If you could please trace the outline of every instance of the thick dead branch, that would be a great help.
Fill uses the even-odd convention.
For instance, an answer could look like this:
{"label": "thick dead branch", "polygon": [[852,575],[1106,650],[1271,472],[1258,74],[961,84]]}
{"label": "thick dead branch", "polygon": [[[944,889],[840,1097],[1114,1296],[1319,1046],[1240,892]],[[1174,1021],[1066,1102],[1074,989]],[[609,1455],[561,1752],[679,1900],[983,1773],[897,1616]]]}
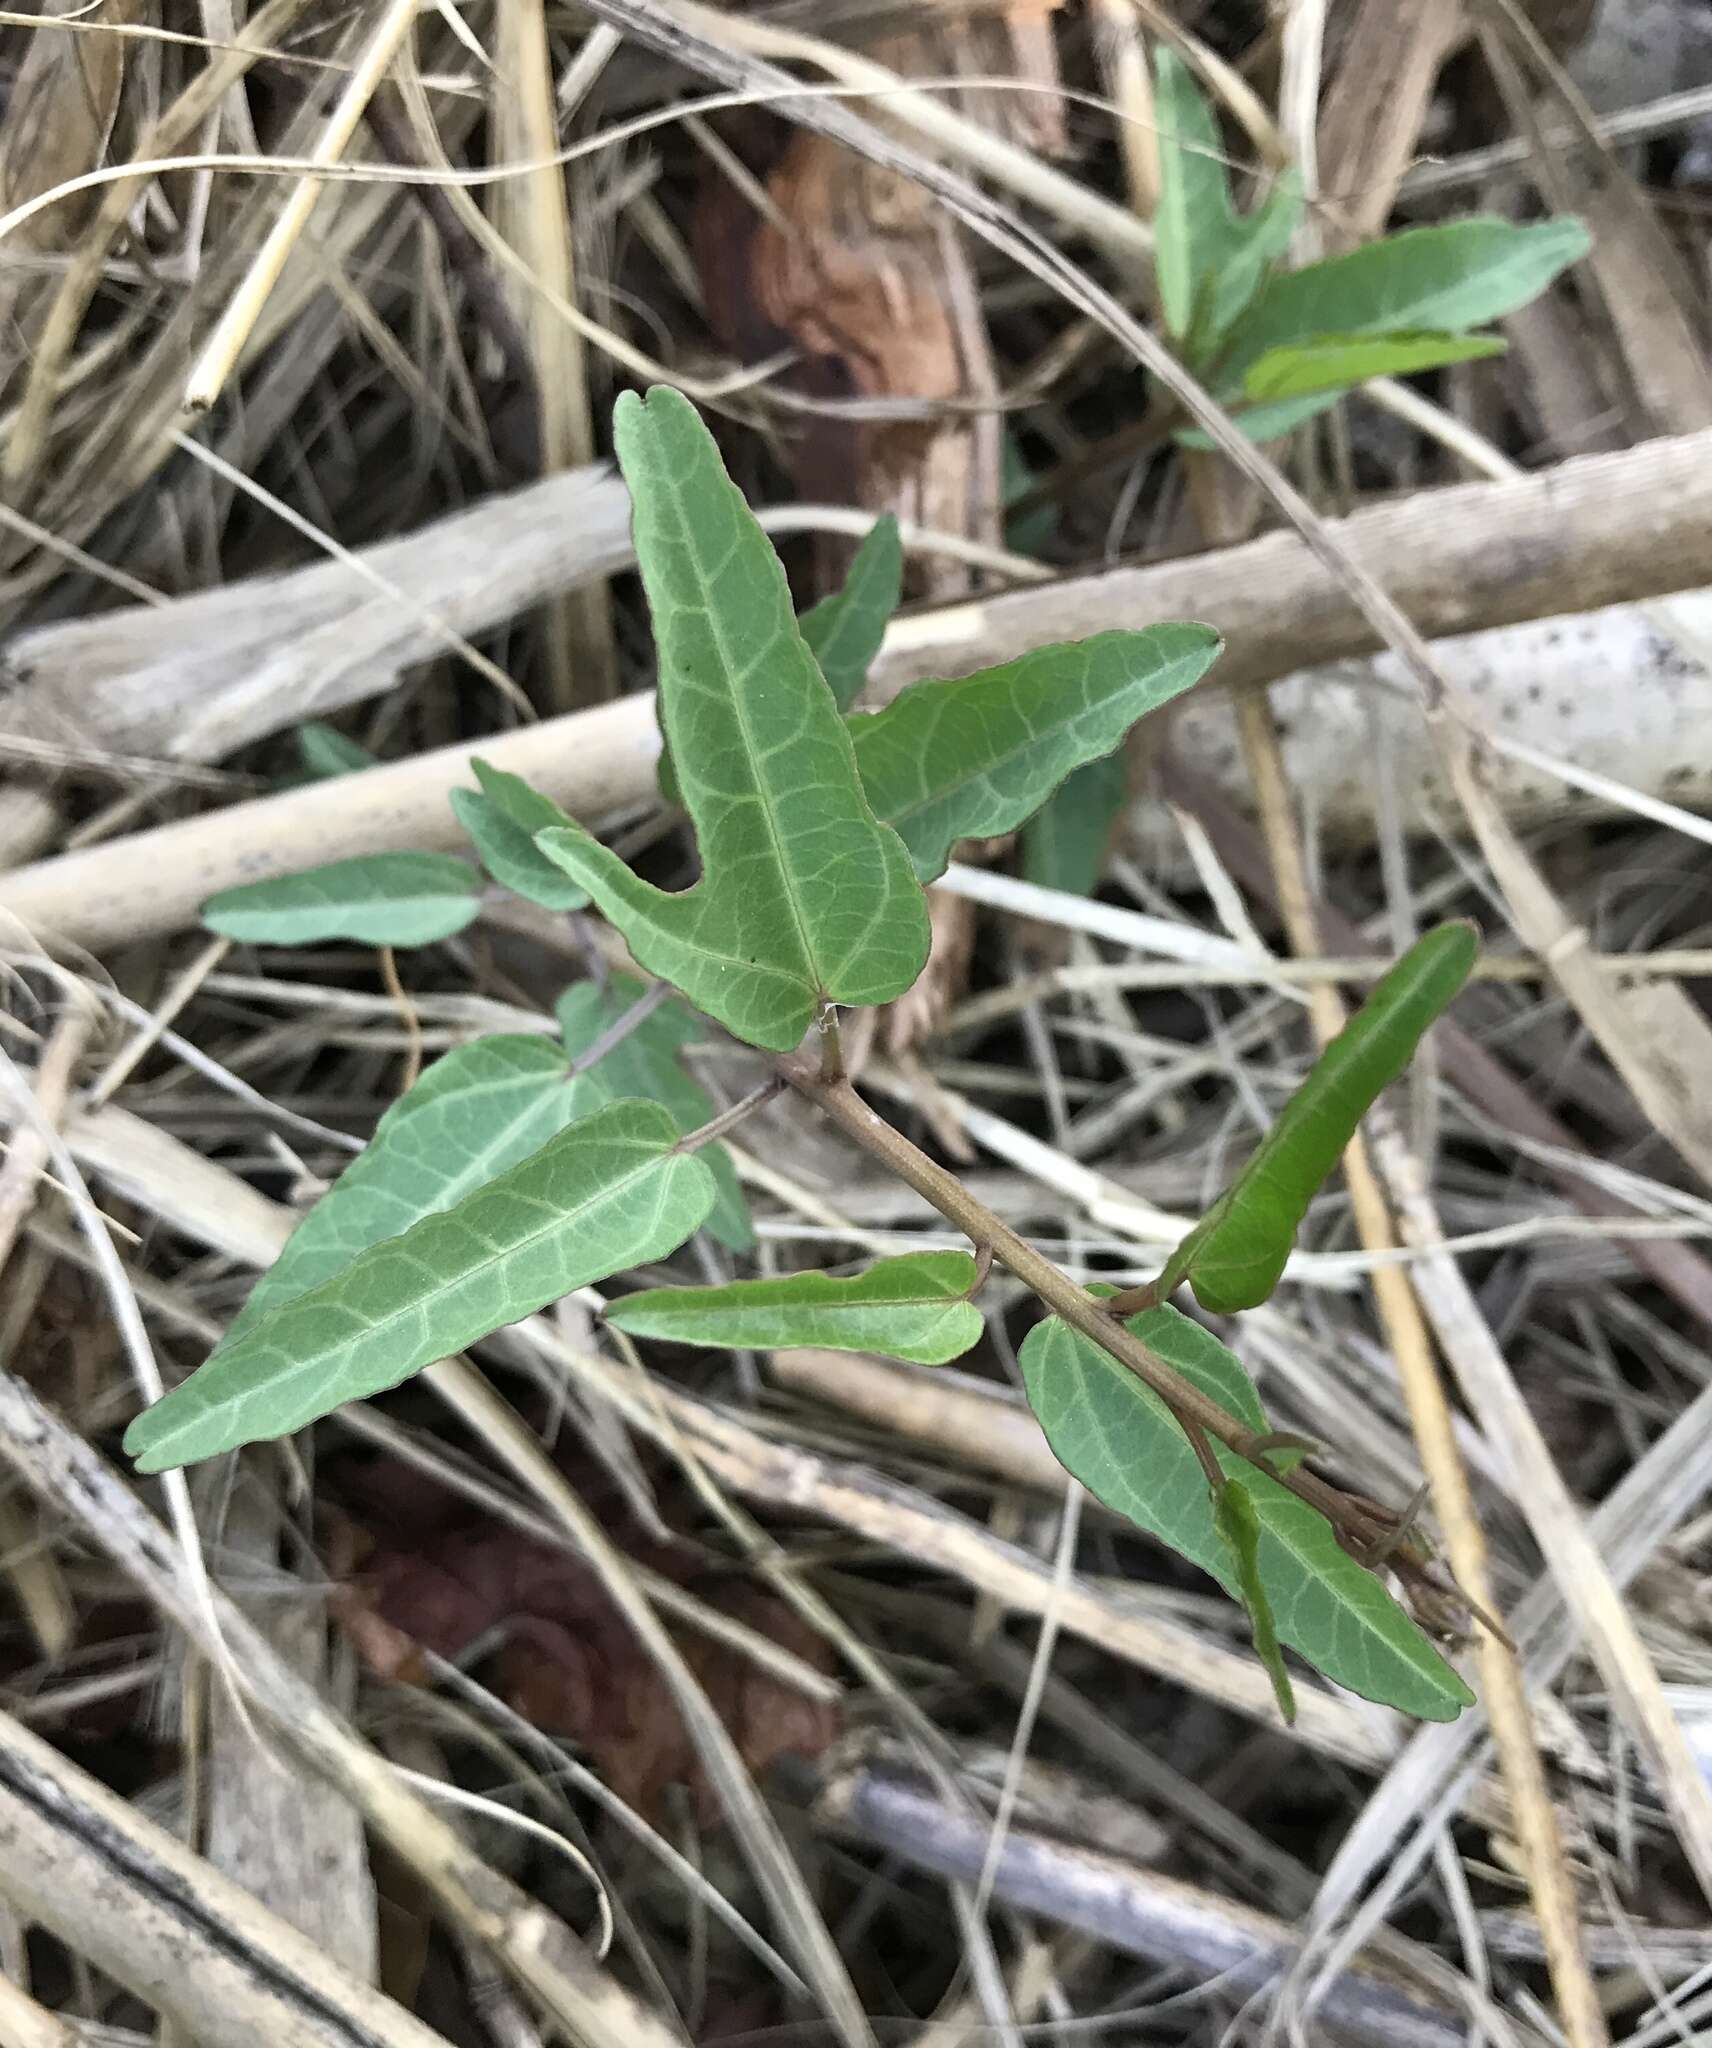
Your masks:
{"label": "thick dead branch", "polygon": [[[0,1713],[0,1891],[34,1920],[199,2041],[249,2041],[261,2048],[435,2048],[441,2037],[351,1973],[325,1951],[12,1718]],[[0,2009],[0,2033],[13,2040],[5,2015]]]}

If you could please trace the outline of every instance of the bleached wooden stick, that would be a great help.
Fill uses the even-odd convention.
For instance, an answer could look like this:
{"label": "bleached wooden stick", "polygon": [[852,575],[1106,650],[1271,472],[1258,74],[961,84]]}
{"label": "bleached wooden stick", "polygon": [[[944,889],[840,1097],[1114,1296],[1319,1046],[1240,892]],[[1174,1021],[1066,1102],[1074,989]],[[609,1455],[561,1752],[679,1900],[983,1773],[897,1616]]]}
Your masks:
{"label": "bleached wooden stick", "polygon": [[[1514,481],[1463,485],[1361,510],[1336,530],[1422,630],[1439,638],[1447,671],[1474,699],[1489,730],[1515,733],[1684,805],[1712,805],[1712,680],[1689,666],[1637,602],[1712,583],[1712,430],[1584,458]],[[1325,671],[1373,652],[1374,634],[1339,583],[1291,532],[1155,566],[1123,566],[901,618],[891,630],[875,671],[876,697],[926,675],[966,673],[1055,640],[1178,617],[1213,620],[1227,641],[1215,678],[1229,688],[1316,670],[1285,699],[1287,761],[1300,791],[1334,821],[1364,814],[1370,699],[1395,736],[1397,784],[1416,793],[1418,823],[1433,803],[1432,749],[1408,707]],[[0,915],[93,949],[186,926],[206,896],[229,885],[360,852],[458,844],[445,793],[466,780],[472,749],[533,780],[574,814],[591,819],[650,794],[658,748],[651,695],[638,695],[524,730],[215,812],[26,868],[0,879]],[[375,592],[354,606],[348,605],[314,640],[324,660],[345,643],[361,648],[375,689],[385,664],[431,652]],[[1209,699],[1180,714],[1189,761],[1232,788],[1238,772]],[[1509,763],[1497,791],[1508,804],[1540,803],[1540,773]],[[1580,653],[1577,680],[1552,686],[1526,661]],[[271,689],[309,673],[289,646],[269,673]],[[1519,642],[1493,638],[1493,629],[1544,620]],[[37,639],[36,708],[52,703]],[[531,603],[544,594],[538,574],[516,579]],[[1677,599],[1678,610],[1712,614],[1712,599]],[[193,603],[242,609],[238,592]]]}

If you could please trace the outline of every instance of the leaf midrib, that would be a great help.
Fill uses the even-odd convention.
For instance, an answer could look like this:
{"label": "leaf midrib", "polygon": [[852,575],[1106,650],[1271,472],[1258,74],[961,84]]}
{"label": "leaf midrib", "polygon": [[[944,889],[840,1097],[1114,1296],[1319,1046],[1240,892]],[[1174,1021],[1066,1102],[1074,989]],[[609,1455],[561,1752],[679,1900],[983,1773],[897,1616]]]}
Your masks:
{"label": "leaf midrib", "polygon": [[[681,485],[668,474],[664,483],[700,598],[700,605],[726,674],[728,693],[754,777],[761,812],[783,894],[787,901],[803,959],[808,964],[817,993],[821,992],[824,978],[803,917],[793,874],[787,865],[770,794],[757,764],[759,752],[725,632],[719,607],[713,602],[710,582],[704,572],[698,547],[692,539]],[[682,784],[693,771],[681,764],[677,770]],[[718,954],[709,947],[709,957],[735,958],[739,956]],[[725,477],[718,480],[725,490],[735,489]]]}
{"label": "leaf midrib", "polygon": [[[623,1194],[660,1164],[672,1162],[676,1144],[662,1146],[617,1181],[604,1181],[598,1190],[573,1209],[556,1209],[547,1223],[459,1273],[443,1290],[458,1289],[539,1242],[557,1228],[575,1224],[604,1201]],[[282,1382],[307,1371],[322,1369],[333,1351],[377,1338],[423,1307],[420,1297],[378,1317],[364,1322],[359,1330],[341,1339],[339,1344],[293,1360]],[[177,1436],[217,1415],[240,1412],[269,1390],[252,1386],[186,1410],[187,1419]],[[321,1290],[317,1287],[278,1305],[260,1320],[243,1345],[227,1355],[228,1364],[246,1348],[260,1353],[272,1346],[269,1326],[279,1317],[302,1310],[309,1296]],[[365,1248],[336,1279],[345,1280],[357,1262],[409,1235],[408,1231]],[[173,1435],[163,1435],[147,1444],[149,1452],[173,1441]],[[436,1212],[418,1222],[439,1221],[445,1212]],[[184,1382],[184,1392],[190,1392],[194,1380]],[[321,1288],[336,1284],[331,1281],[320,1283]]]}
{"label": "leaf midrib", "polygon": [[[895,826],[898,821],[913,818],[997,774],[1045,742],[1037,731],[978,770],[932,788],[911,802],[891,811],[883,822]],[[1047,739],[1065,732],[1078,721],[1108,709],[1129,689],[1144,679],[1132,678],[1126,684],[1092,702],[1087,702],[1071,717],[1047,728]],[[939,725],[955,708],[954,701],[940,707]],[[1185,657],[1180,656],[1160,665],[1159,672],[1176,664]],[[935,687],[926,681],[913,687],[924,689]],[[876,724],[888,714],[876,714]]]}
{"label": "leaf midrib", "polygon": [[[1366,1612],[1348,1601],[1304,1560],[1302,1554],[1276,1526],[1267,1509],[1275,1504],[1263,1493],[1257,1496],[1251,1485],[1250,1498],[1268,1534],[1276,1541],[1306,1578],[1311,1577],[1323,1585],[1338,1612],[1348,1616],[1358,1628],[1364,1641],[1421,1677],[1432,1677],[1380,1629]],[[1090,1405],[1089,1421],[1099,1431],[1105,1453],[1121,1468],[1122,1461],[1096,1405]],[[1072,1355],[1087,1369],[1079,1347],[1072,1346]],[[1208,1575],[1224,1583],[1220,1573],[1205,1564]],[[1113,1362],[1112,1371],[1115,1376],[1124,1370]]]}

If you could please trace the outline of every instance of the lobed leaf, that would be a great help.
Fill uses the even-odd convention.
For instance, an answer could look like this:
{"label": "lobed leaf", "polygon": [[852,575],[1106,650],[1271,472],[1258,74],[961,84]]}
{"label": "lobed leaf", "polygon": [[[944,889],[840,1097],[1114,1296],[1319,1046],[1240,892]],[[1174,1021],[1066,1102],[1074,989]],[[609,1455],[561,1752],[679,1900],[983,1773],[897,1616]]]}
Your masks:
{"label": "lobed leaf", "polygon": [[880,518],[858,546],[841,589],[813,606],[800,617],[800,631],[841,711],[848,711],[858,696],[901,598],[903,555],[897,519],[889,513]]}
{"label": "lobed leaf", "polygon": [[202,920],[213,932],[258,944],[300,945],[344,938],[371,945],[411,947],[433,943],[463,930],[480,912],[479,877],[465,861],[438,854],[403,852],[362,856],[219,892],[203,905]]}
{"label": "lobed leaf", "polygon": [[1248,368],[1243,377],[1243,396],[1250,401],[1272,403],[1346,390],[1373,377],[1407,375],[1463,361],[1503,355],[1507,344],[1498,336],[1400,332],[1376,336],[1325,335],[1306,342],[1271,348]]}
{"label": "lobed leaf", "polygon": [[1269,1675],[1281,1714],[1287,1725],[1296,1720],[1295,1694],[1283,1659],[1271,1607],[1260,1572],[1260,1522],[1251,1496],[1242,1480],[1229,1476],[1214,1494],[1214,1522],[1231,1562],[1239,1597],[1250,1618],[1256,1652]]}
{"label": "lobed leaf", "polygon": [[1017,660],[955,681],[921,681],[902,692],[884,711],[851,721],[857,764],[874,811],[902,836],[920,882],[941,875],[956,840],[1007,832],[1023,822],[1075,768],[1116,748],[1135,721],[1199,681],[1216,657],[1222,642],[1212,628],[1195,624],[1166,624],[1040,649]]}
{"label": "lobed leaf", "polygon": [[[1208,1482],[1194,1451],[1163,1400],[1101,1347],[1056,1317],[1031,1330],[1019,1354],[1029,1401],[1056,1455],[1071,1474],[1113,1510],[1178,1551],[1240,1599],[1242,1587],[1225,1540],[1217,1528]],[[1375,1577],[1342,1548],[1329,1521],[1263,1471],[1215,1444],[1220,1469],[1240,1480],[1254,1508],[1258,1578],[1280,1639],[1331,1679],[1357,1693],[1429,1720],[1448,1720],[1473,1699],[1466,1686]],[[1206,1330],[1167,1305],[1129,1319],[1126,1328],[1253,1430],[1267,1429],[1259,1399],[1237,1360]]]}
{"label": "lobed leaf", "polygon": [[702,1223],[715,1196],[706,1164],[676,1150],[679,1134],[667,1110],[650,1102],[618,1102],[565,1129],[532,1154],[454,1204],[364,1251],[342,1270],[271,1311],[133,1422],[124,1440],[140,1471],[159,1471],[302,1428],[354,1399],[373,1395],[578,1287],[669,1254]]}
{"label": "lobed leaf", "polygon": [[711,435],[681,393],[658,387],[646,399],[620,397],[614,439],[633,501],[636,548],[658,640],[660,720],[697,836],[704,874],[694,887],[675,896],[655,889],[580,827],[544,831],[537,842],[623,932],[638,960],[743,1039],[778,1052],[795,1046],[823,1003],[870,1004],[890,1000],[914,982],[925,962],[929,936],[925,901],[897,835],[878,822],[862,792],[850,737],[795,620],[779,559],[724,470]]}
{"label": "lobed leaf", "polygon": [[922,1364],[943,1364],[969,1350],[982,1336],[983,1317],[969,1297],[976,1278],[975,1261],[964,1252],[910,1254],[880,1261],[863,1273],[841,1279],[816,1270],[713,1287],[661,1288],[632,1294],[608,1306],[607,1320],[630,1335],[734,1349],[776,1349],[803,1346],[877,1353]]}
{"label": "lobed leaf", "polygon": [[1085,897],[1091,896],[1102,878],[1116,829],[1128,795],[1128,771],[1121,749],[1077,768],[1023,828],[1022,871],[1028,882]]}
{"label": "lobed leaf", "polygon": [[[707,1027],[680,1003],[670,999],[646,1015],[593,1065],[573,1072],[567,1088],[578,1117],[609,1101],[635,1096],[659,1102],[668,1110],[681,1134],[687,1134],[709,1121],[717,1111],[712,1097],[687,1073],[680,1056],[685,1047],[708,1039]],[[603,988],[589,981],[572,985],[559,998],[557,1012],[565,1047],[575,1066],[592,1046],[647,994],[646,985],[634,976],[613,974]],[[706,1225],[713,1236],[733,1252],[751,1251],[755,1242],[753,1223],[730,1154],[724,1146],[714,1142],[698,1152],[713,1176],[717,1195]]]}
{"label": "lobed leaf", "polygon": [[1156,54],[1155,105],[1160,166],[1160,194],[1154,223],[1156,272],[1168,331],[1196,358],[1206,353],[1251,300],[1270,269],[1283,257],[1306,204],[1298,172],[1288,170],[1260,205],[1245,216],[1234,207],[1218,122],[1186,62],[1163,43]]}
{"label": "lobed leaf", "polygon": [[1486,325],[1526,304],[1589,250],[1589,238],[1581,221],[1568,217],[1523,225],[1496,218],[1476,217],[1444,225],[1408,230],[1299,270],[1274,274],[1231,334],[1226,388],[1240,388],[1248,368],[1273,349],[1329,336],[1350,337],[1400,333],[1459,332]]}
{"label": "lobed leaf", "polygon": [[573,823],[561,807],[521,778],[472,755],[469,765],[481,788],[477,791],[456,788],[449,794],[452,809],[472,841],[484,866],[497,882],[549,910],[569,911],[583,908],[589,901],[587,894],[537,848],[534,836],[543,830],[569,826]]}
{"label": "lobed leaf", "polygon": [[1478,936],[1472,924],[1460,921],[1441,926],[1420,939],[1389,971],[1322,1054],[1235,1181],[1173,1252],[1159,1280],[1162,1294],[1188,1281],[1203,1307],[1218,1314],[1258,1306],[1276,1286],[1312,1197],[1336,1165],[1372,1102],[1402,1073],[1424,1033],[1460,990],[1477,956]]}

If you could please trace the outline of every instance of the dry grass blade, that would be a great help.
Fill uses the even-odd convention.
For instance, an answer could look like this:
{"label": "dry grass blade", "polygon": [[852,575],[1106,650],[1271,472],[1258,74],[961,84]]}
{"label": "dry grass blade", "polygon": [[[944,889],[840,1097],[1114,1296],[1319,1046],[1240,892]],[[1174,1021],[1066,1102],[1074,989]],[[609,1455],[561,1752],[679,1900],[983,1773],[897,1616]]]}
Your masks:
{"label": "dry grass blade", "polygon": [[[597,2048],[670,2048],[677,2037],[614,1979],[589,1961],[580,1943],[549,1912],[483,1863],[283,1662],[237,1610],[217,1592],[208,1607],[197,1599],[165,1533],[112,1470],[10,1375],[0,1375],[0,1457],[32,1492],[64,1509],[206,1656],[228,1655],[241,1679],[245,1698],[288,1750],[335,1785],[423,1883],[443,1912],[494,1953],[511,1976],[579,2041]],[[155,1968],[164,1950],[150,1944]]]}

